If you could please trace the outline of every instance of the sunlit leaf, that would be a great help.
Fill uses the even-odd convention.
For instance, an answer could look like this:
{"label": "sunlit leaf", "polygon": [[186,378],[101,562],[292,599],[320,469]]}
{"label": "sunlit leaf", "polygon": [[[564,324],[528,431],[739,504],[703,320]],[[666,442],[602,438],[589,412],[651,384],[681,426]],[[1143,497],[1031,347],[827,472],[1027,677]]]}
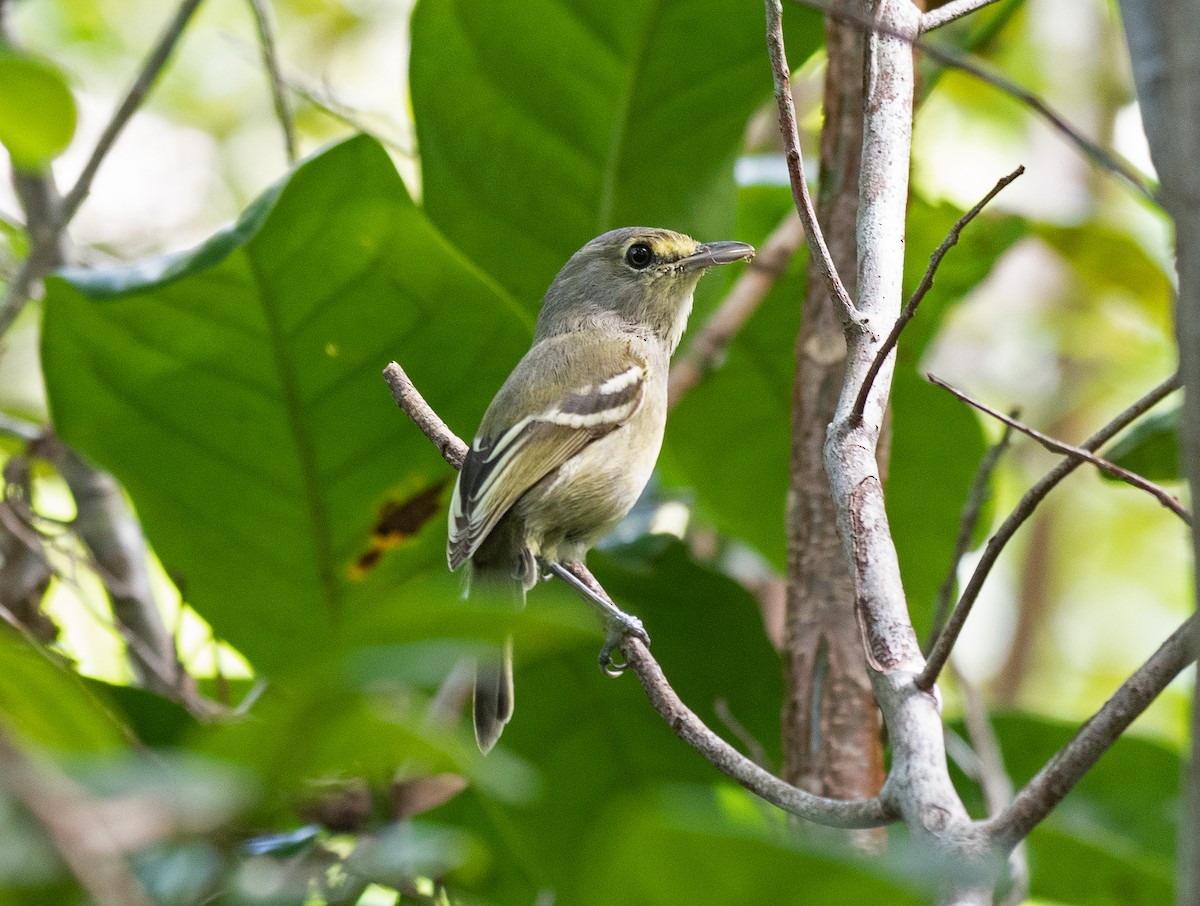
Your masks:
{"label": "sunlit leaf", "polygon": [[[735,202],[732,168],[749,115],[771,92],[770,69],[765,60],[761,5],[744,0],[640,0],[615,7],[604,0],[508,0],[483,4],[460,0],[422,0],[414,10],[411,74],[414,113],[422,158],[426,205],[433,222],[533,311],[549,282],[566,258],[591,237],[616,226],[668,226],[707,239],[731,239]],[[816,49],[823,33],[817,13],[788,6],[789,53],[797,66]]]}
{"label": "sunlit leaf", "polygon": [[66,148],[74,133],[77,115],[74,99],[64,76],[59,69],[47,61],[0,47],[0,141],[7,149],[15,166],[24,170],[39,170]]}
{"label": "sunlit leaf", "polygon": [[[396,408],[379,374],[389,359],[398,358],[451,426],[470,433],[487,399],[475,387],[497,387],[529,336],[528,318],[435,231],[409,199],[386,153],[370,139],[356,137],[309,160],[252,206],[235,227],[188,253],[123,268],[74,271],[49,282],[42,356],[55,424],[63,438],[116,474],[130,493],[154,547],[192,606],[260,669],[268,669],[327,649],[339,628],[386,604],[379,584],[363,583],[355,570],[385,505],[443,486],[450,473],[432,446]],[[387,558],[406,564],[403,574],[443,563],[444,535],[429,531],[398,540]]]}

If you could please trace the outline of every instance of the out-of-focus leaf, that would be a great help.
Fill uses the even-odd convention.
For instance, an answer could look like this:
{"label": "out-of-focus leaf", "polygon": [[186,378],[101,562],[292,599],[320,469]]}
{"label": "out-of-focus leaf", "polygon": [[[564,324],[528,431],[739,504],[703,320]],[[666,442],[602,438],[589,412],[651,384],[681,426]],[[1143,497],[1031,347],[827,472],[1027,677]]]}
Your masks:
{"label": "out-of-focus leaf", "polygon": [[[1177,406],[1170,409],[1150,414],[1142,418],[1105,451],[1103,455],[1112,462],[1155,482],[1179,481],[1183,479],[1179,461],[1179,420],[1181,407]],[[1118,480],[1101,471],[1103,477]]]}
{"label": "out-of-focus leaf", "polygon": [[1116,294],[1135,300],[1148,315],[1165,331],[1171,330],[1173,288],[1170,275],[1130,233],[1089,222],[1083,225],[1067,227],[1039,223],[1033,232],[1072,265],[1075,275],[1087,289],[1087,298],[1100,299]]}
{"label": "out-of-focus leaf", "polygon": [[[668,418],[667,435],[660,466],[668,483],[692,488],[699,511],[725,533],[747,541],[781,570],[784,562],[785,539],[784,508],[787,488],[795,351],[804,287],[805,254],[799,253],[740,332],[733,338],[725,361],[683,397]],[[740,191],[738,235],[759,244],[794,205],[788,189],[759,187]],[[694,318],[690,335],[703,328],[703,318]]]}
{"label": "out-of-focus leaf", "polygon": [[611,890],[620,888],[629,901],[645,906],[673,906],[680,903],[741,904],[755,903],[852,905],[867,903],[912,904],[929,902],[929,895],[880,858],[872,860],[790,837],[782,815],[767,812],[740,789],[671,787],[648,793],[632,794],[614,800],[592,830],[581,876],[588,878],[571,902],[599,905],[610,901]]}
{"label": "out-of-focus leaf", "polygon": [[64,76],[59,69],[47,61],[0,47],[0,141],[6,148],[16,168],[24,170],[39,170],[65,149],[74,133],[77,115],[74,99]]}
{"label": "out-of-focus leaf", "polygon": [[[1149,740],[1126,736],[1117,741],[1029,838],[1033,897],[1080,906],[1171,903],[1184,762],[1179,753]],[[992,716],[1008,771],[1019,789],[1072,737],[1078,726],[1018,712]],[[966,783],[957,783],[974,815],[982,813],[978,793]]]}
{"label": "out-of-focus leaf", "polygon": [[[529,650],[520,631],[516,638],[516,708],[497,750],[512,751],[537,765],[541,782],[536,799],[514,805],[501,805],[471,789],[429,814],[431,820],[457,822],[477,832],[492,854],[491,862],[472,866],[460,880],[500,902],[530,902],[541,886],[561,890],[564,902],[580,902],[596,871],[594,837],[623,834],[621,812],[610,805],[663,784],[712,782],[713,767],[677,738],[653,709],[632,674],[615,680],[602,676],[595,663],[602,635],[556,650]],[[724,698],[730,712],[776,761],[779,749],[779,706],[783,681],[778,658],[766,640],[756,602],[741,587],[720,574],[694,563],[680,542],[656,537],[634,546],[591,558],[594,571],[620,605],[644,618],[656,656],[682,699],[719,733],[737,739],[717,716],[716,701]],[[638,871],[675,872],[652,848],[631,856]],[[557,582],[531,591],[528,610],[545,608]],[[569,599],[564,605],[580,611],[582,604]]]}
{"label": "out-of-focus leaf", "polygon": [[0,631],[0,718],[4,727],[27,741],[57,751],[78,753],[110,751],[121,748],[127,741],[119,721],[103,699],[92,692],[80,677],[63,665],[54,663],[50,655],[38,650],[4,626]]}
{"label": "out-of-focus leaf", "polygon": [[[123,268],[73,272],[49,282],[42,357],[55,425],[63,438],[118,476],[135,502],[149,538],[169,572],[183,582],[190,604],[262,671],[329,650],[341,631],[376,608],[396,610],[395,589],[362,579],[361,563],[380,513],[444,483],[450,472],[433,447],[394,405],[379,373],[390,358],[399,360],[441,415],[461,432],[469,432],[529,338],[529,318],[435,231],[409,199],[391,162],[377,142],[359,136],[309,159],[250,208],[236,226],[188,253]],[[443,563],[444,529],[418,523],[383,557],[404,576]]]}
{"label": "out-of-focus leaf", "polygon": [[[612,227],[638,225],[673,227],[707,240],[731,238],[735,205],[732,166],[750,113],[771,95],[770,69],[765,63],[761,7],[747,1],[731,4],[718,0],[640,0],[615,7],[604,0],[511,0],[481,4],[463,0],[421,0],[413,14],[411,81],[427,208],[434,223],[532,310],[566,258],[590,238]],[[823,32],[817,12],[789,6],[786,12],[790,58],[797,66],[819,46]]]}
{"label": "out-of-focus leaf", "polygon": [[[196,747],[205,754],[246,768],[269,786],[269,798],[263,804],[268,814],[285,814],[320,791],[314,784],[322,779],[363,778],[370,784],[385,787],[400,765],[420,765],[427,771],[449,771],[466,776],[475,787],[500,801],[527,798],[536,787],[536,778],[526,766],[503,750],[484,760],[467,734],[453,732],[427,719],[428,702],[400,679],[379,679],[346,663],[293,675],[265,690],[250,720],[225,725],[196,737]],[[454,665],[443,665],[442,676]]]}
{"label": "out-of-focus leaf", "polygon": [[[1004,254],[1029,233],[1030,227],[1023,219],[1012,215],[996,216],[986,210],[965,227],[957,244],[949,249],[937,269],[933,286],[922,301],[917,315],[905,328],[898,346],[898,362],[909,362],[914,367],[939,329],[947,312],[984,280]],[[906,226],[904,278],[904,297],[906,301],[916,289],[928,266],[930,258],[965,211],[946,203],[934,204],[915,196],[910,203]]]}
{"label": "out-of-focus leaf", "polygon": [[223,857],[212,844],[204,841],[190,841],[181,843],[158,845],[138,853],[132,861],[132,866],[146,891],[159,906],[188,906],[204,899],[219,880],[220,873],[225,866]]}

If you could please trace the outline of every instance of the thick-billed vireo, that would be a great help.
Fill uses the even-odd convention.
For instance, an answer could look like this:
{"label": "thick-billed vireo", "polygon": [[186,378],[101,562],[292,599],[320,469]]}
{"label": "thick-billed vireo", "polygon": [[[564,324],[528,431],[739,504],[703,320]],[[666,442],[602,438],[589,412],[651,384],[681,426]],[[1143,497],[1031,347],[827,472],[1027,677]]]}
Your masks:
{"label": "thick-billed vireo", "polygon": [[[539,565],[581,563],[587,551],[628,513],[650,479],[666,427],[668,364],[686,326],[697,282],[708,268],[750,258],[755,249],[741,242],[702,243],[670,230],[635,227],[610,231],[590,241],[570,258],[547,290],[532,344],[487,409],[458,476],[449,513],[448,561],[452,571],[467,563],[469,583],[520,603],[539,577]],[[495,744],[513,711],[511,639],[501,651],[475,665],[474,722],[477,743],[485,753]],[[614,610],[608,615],[610,640],[601,661],[611,652],[613,634],[641,630],[638,621]]]}

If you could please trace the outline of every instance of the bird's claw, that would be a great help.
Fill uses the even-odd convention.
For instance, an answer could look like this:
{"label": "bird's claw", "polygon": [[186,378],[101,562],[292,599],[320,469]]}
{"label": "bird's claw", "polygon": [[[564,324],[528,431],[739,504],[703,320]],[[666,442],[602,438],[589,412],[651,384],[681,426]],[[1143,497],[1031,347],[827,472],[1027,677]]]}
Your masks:
{"label": "bird's claw", "polygon": [[628,660],[614,661],[613,654],[621,651],[621,644],[627,636],[633,636],[638,638],[649,647],[650,639],[640,619],[630,614],[621,613],[613,617],[607,628],[606,639],[599,655],[599,665],[602,672],[609,677],[620,677],[628,667]]}

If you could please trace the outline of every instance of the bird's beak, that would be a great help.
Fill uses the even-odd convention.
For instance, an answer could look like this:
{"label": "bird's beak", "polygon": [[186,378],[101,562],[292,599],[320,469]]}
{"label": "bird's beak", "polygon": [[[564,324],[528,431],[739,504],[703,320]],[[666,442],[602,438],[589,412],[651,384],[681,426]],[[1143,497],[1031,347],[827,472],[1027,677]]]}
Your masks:
{"label": "bird's beak", "polygon": [[709,268],[751,258],[755,253],[755,248],[745,243],[733,241],[719,241],[700,245],[694,253],[676,262],[679,268],[686,271]]}

